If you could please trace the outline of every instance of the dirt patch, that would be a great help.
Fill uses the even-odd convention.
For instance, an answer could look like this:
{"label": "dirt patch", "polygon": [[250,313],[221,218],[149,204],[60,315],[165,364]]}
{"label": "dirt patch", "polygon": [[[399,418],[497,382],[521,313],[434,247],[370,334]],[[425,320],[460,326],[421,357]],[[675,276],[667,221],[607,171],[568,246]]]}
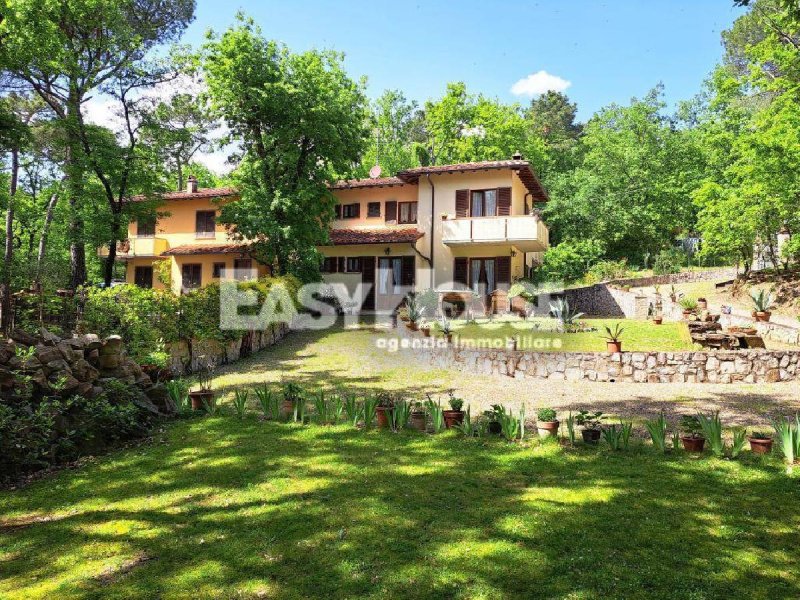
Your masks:
{"label": "dirt patch", "polygon": [[108,585],[114,583],[140,565],[149,561],[154,560],[154,558],[144,553],[140,553],[135,556],[122,562],[120,565],[105,569],[93,578],[103,585]]}

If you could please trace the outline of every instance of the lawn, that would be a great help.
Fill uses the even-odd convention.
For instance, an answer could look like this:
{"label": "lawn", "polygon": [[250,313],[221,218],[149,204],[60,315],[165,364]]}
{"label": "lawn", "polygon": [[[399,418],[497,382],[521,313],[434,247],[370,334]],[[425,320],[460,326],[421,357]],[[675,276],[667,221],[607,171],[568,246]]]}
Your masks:
{"label": "lawn", "polygon": [[453,321],[453,332],[459,339],[470,340],[487,345],[493,342],[504,342],[507,338],[518,337],[519,343],[518,348],[522,350],[533,349],[540,351],[606,351],[606,343],[604,338],[606,325],[612,328],[617,324],[624,328],[623,339],[623,349],[627,351],[671,351],[690,350],[694,347],[685,322],[666,322],[656,326],[652,321],[627,319],[603,319],[595,318],[581,319],[581,323],[595,330],[575,333],[560,333],[553,331],[558,324],[554,319],[540,318],[525,320],[514,318],[500,318],[490,320],[482,319],[470,322],[464,321]]}
{"label": "lawn", "polygon": [[800,596],[796,535],[800,522],[797,506],[798,478],[786,474],[776,458],[730,461],[658,455],[648,446],[638,445],[627,452],[464,439],[449,433],[440,435],[359,431],[344,425],[307,427],[259,421],[253,413],[243,421],[229,415],[180,421],[150,445],[117,453],[75,471],[66,471],[21,491],[0,493],[0,596],[4,598],[531,598],[714,598],[729,597],[786,598]]}

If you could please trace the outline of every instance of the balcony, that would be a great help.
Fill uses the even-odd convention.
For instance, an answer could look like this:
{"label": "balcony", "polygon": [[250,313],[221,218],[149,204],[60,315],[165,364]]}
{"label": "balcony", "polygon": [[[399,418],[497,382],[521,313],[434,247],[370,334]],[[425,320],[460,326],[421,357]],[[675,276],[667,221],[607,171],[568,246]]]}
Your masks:
{"label": "balcony", "polygon": [[516,216],[459,218],[443,220],[442,242],[447,245],[456,246],[475,244],[509,244],[524,252],[541,252],[547,249],[549,241],[549,233],[547,227],[538,216],[530,215],[520,215]]}
{"label": "balcony", "polygon": [[[153,257],[158,256],[168,249],[169,245],[166,239],[157,237],[138,237],[134,236],[124,241],[117,242],[116,253],[116,259],[125,260],[137,257]],[[108,257],[108,247],[101,247],[98,251],[99,257]]]}

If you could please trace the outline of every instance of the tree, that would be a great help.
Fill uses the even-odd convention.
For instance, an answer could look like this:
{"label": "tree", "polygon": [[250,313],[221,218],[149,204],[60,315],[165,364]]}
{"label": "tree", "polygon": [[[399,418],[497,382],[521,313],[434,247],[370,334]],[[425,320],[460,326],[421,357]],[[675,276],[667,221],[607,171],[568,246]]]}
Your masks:
{"label": "tree", "polygon": [[198,152],[211,150],[213,144],[211,133],[215,126],[206,107],[199,96],[188,93],[176,93],[165,102],[159,102],[146,118],[142,127],[143,146],[153,153],[153,161],[166,167],[168,179],[174,181],[178,190],[184,189],[185,183],[186,168]]}
{"label": "tree", "polygon": [[689,136],[677,128],[673,120],[661,114],[664,107],[659,86],[641,100],[634,99],[629,106],[612,105],[602,109],[587,123],[582,140],[585,156],[579,167],[567,177],[559,179],[550,191],[552,200],[545,209],[545,217],[553,228],[553,240],[593,238],[603,243],[609,258],[627,258],[640,264],[645,254],[651,255],[671,245],[676,235],[693,227],[695,211],[690,195],[701,175],[700,155]]}
{"label": "tree", "polygon": [[160,44],[177,38],[193,18],[195,0],[14,0],[12,11],[8,0],[3,0],[0,9],[4,17],[0,25],[0,62],[11,75],[14,84],[34,90],[55,114],[64,129],[67,142],[67,156],[65,164],[70,212],[71,282],[74,288],[86,280],[84,225],[81,215],[81,199],[84,193],[86,172],[90,167],[81,155],[85,153],[86,134],[82,132],[82,107],[91,93],[103,93],[114,80],[126,77],[151,49]]}
{"label": "tree", "polygon": [[240,165],[235,174],[241,193],[241,200],[222,206],[221,217],[234,236],[253,241],[255,255],[281,273],[293,273],[306,280],[319,277],[320,256],[315,246],[327,242],[328,226],[333,217],[334,201],[325,184],[335,175],[346,175],[357,164],[366,140],[367,105],[363,84],[351,80],[341,66],[342,56],[337,53],[312,51],[296,54],[277,42],[266,40],[252,20],[239,15],[237,24],[219,36],[212,34],[204,48],[202,61],[213,109],[225,120],[231,136],[240,142],[242,149]]}
{"label": "tree", "polygon": [[540,168],[541,174],[545,180],[552,176],[566,172],[576,167],[581,157],[579,151],[581,147],[579,141],[583,128],[577,121],[577,105],[570,102],[568,97],[563,92],[549,91],[533,99],[525,114],[525,118],[530,130],[529,135],[542,140],[545,147],[544,153],[545,157],[544,163]]}
{"label": "tree", "polygon": [[368,125],[370,129],[370,136],[356,176],[365,177],[373,165],[380,165],[383,173],[389,175],[418,165],[418,148],[424,140],[417,128],[420,118],[419,110],[416,102],[409,102],[399,90],[386,90],[372,105]]}

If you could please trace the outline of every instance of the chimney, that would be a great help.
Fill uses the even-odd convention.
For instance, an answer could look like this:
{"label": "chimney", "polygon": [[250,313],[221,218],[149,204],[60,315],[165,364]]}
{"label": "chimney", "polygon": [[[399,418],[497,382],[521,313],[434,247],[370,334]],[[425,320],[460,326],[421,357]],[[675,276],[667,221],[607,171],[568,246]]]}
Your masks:
{"label": "chimney", "polygon": [[192,194],[197,193],[198,189],[198,183],[196,177],[190,175],[187,180],[187,185],[186,192]]}
{"label": "chimney", "polygon": [[523,158],[521,153],[519,152],[517,152],[512,155],[512,159],[515,160],[522,160]]}

